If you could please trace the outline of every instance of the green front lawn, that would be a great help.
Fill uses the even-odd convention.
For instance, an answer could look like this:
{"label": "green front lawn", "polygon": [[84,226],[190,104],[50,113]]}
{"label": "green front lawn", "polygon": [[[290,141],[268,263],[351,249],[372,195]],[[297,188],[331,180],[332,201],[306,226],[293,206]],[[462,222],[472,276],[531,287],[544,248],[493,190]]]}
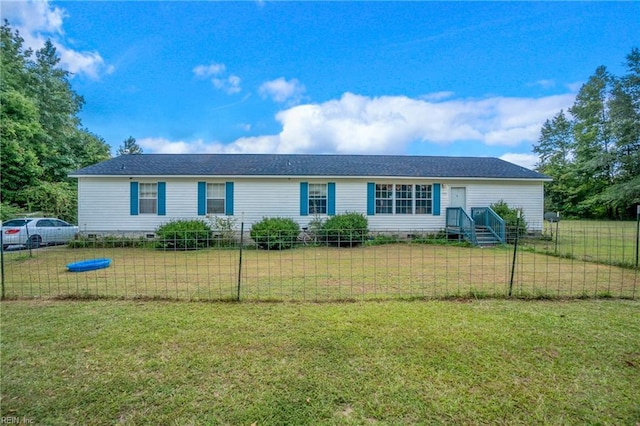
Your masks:
{"label": "green front lawn", "polygon": [[1,415],[30,419],[36,424],[231,424],[235,425],[304,424],[634,424],[640,421],[640,302],[624,300],[552,301],[463,300],[459,301],[327,303],[207,303],[107,301],[17,301],[1,302],[2,348]]}
{"label": "green front lawn", "polygon": [[533,248],[538,251],[570,257],[580,260],[631,267],[635,266],[636,250],[637,223],[633,221],[600,221],[578,220],[562,220],[557,224],[544,223],[544,235],[547,239],[527,239],[523,241],[523,246]]}

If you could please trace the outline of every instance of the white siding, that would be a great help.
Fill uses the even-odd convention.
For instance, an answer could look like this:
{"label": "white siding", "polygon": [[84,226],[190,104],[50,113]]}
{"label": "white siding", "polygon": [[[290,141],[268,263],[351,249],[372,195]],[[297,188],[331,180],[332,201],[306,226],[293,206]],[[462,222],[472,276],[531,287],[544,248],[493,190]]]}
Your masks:
{"label": "white siding", "polygon": [[[377,179],[317,179],[281,178],[229,178],[225,179],[187,178],[146,178],[142,179],[83,177],[79,179],[79,197],[78,224],[83,231],[154,231],[160,224],[176,219],[197,218],[197,181],[216,182],[234,181],[234,214],[238,227],[243,217],[246,229],[264,217],[290,217],[304,227],[313,219],[314,215],[300,216],[300,182],[319,183],[336,182],[336,213],[355,211],[367,213],[367,182],[428,184],[441,183],[441,196],[440,215],[376,215],[368,217],[371,230],[405,231],[442,229],[445,225],[446,208],[449,204],[449,186],[465,186],[467,190],[467,208],[478,206],[487,206],[502,199],[513,207],[522,207],[529,223],[542,223],[543,209],[543,182],[452,181]],[[166,215],[162,216],[148,214],[130,215],[130,181],[145,182],[166,182]]]}
{"label": "white siding", "polygon": [[[531,231],[542,231],[544,200],[543,182],[488,182],[478,182],[468,181],[466,182],[455,182],[452,186],[466,186],[467,190],[467,209],[469,212],[471,207],[489,206],[502,200],[508,204],[510,208],[521,208]],[[448,197],[442,201],[450,202]]]}

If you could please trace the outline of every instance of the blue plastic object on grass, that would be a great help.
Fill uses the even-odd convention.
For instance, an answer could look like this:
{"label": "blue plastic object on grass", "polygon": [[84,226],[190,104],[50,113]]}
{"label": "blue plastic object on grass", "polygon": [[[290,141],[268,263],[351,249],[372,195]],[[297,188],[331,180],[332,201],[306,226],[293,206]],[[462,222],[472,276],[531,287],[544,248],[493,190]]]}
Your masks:
{"label": "blue plastic object on grass", "polygon": [[94,259],[80,261],[67,264],[67,267],[70,272],[82,272],[89,271],[106,268],[111,264],[111,259],[105,258],[100,258]]}

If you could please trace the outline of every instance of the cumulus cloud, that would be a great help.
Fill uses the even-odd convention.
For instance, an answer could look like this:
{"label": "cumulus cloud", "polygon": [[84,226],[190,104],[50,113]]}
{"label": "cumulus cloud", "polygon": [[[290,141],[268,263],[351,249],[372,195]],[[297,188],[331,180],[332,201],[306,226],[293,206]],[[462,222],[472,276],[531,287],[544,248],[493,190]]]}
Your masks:
{"label": "cumulus cloud", "polygon": [[282,124],[282,130],[279,134],[278,152],[316,152],[361,153],[368,152],[391,153],[403,152],[409,144],[417,141],[426,143],[449,144],[458,141],[477,141],[487,145],[516,146],[524,142],[533,142],[537,140],[540,128],[545,119],[573,103],[573,94],[552,96],[541,98],[517,98],[495,97],[483,99],[454,99],[437,103],[400,96],[390,96],[374,98],[346,93],[340,99],[318,104],[301,105],[279,112],[275,118]]}
{"label": "cumulus cloud", "polygon": [[513,163],[532,170],[534,169],[539,160],[538,156],[534,154],[520,153],[506,153],[500,157],[500,159]]}
{"label": "cumulus cloud", "polygon": [[97,80],[101,75],[113,72],[113,66],[107,65],[101,55],[96,51],[78,51],[70,47],[63,28],[64,19],[68,16],[65,10],[56,6],[50,5],[48,1],[33,1],[8,1],[2,3],[3,18],[8,20],[11,26],[19,31],[24,40],[25,47],[36,50],[42,47],[47,39],[51,40],[60,58],[60,66],[75,75],[84,75]]}
{"label": "cumulus cloud", "polygon": [[193,72],[195,76],[201,79],[207,79],[211,78],[211,82],[215,88],[229,94],[239,93],[241,90],[241,78],[236,75],[225,76],[226,68],[225,64],[214,63],[207,65],[199,65],[193,68]]}
{"label": "cumulus cloud", "polygon": [[194,67],[193,71],[196,76],[200,78],[206,78],[223,73],[226,69],[226,66],[223,64],[219,64],[216,63],[208,65],[199,65]]}
{"label": "cumulus cloud", "polygon": [[[197,142],[193,143],[164,141],[155,148],[149,146],[149,150],[155,152],[300,153],[358,153],[401,154],[406,153],[408,145],[416,143],[447,145],[457,142],[474,142],[488,146],[515,147],[536,142],[542,125],[545,120],[573,104],[575,94],[556,95],[538,98],[524,98],[492,97],[480,99],[451,99],[440,102],[433,102],[401,96],[369,97],[346,92],[341,98],[318,104],[302,104],[280,111],[275,118],[281,125],[280,133],[272,135],[245,137],[228,144]],[[513,156],[518,164],[525,163],[532,167],[538,159],[533,157]]]}
{"label": "cumulus cloud", "polygon": [[193,141],[174,141],[164,138],[155,138],[151,137],[138,139],[137,143],[146,152],[164,154],[214,153],[273,153],[277,143],[277,136],[264,136],[262,137],[242,138],[237,140],[232,144],[223,144],[219,142],[206,142],[201,139]]}
{"label": "cumulus cloud", "polygon": [[291,105],[299,104],[306,90],[304,85],[294,78],[288,81],[285,78],[281,77],[274,80],[268,81],[262,84],[259,88],[259,92],[263,98],[269,98],[278,103],[283,103],[287,102]]}
{"label": "cumulus cloud", "polygon": [[436,92],[424,95],[419,98],[427,101],[431,101],[435,102],[450,98],[454,96],[454,92],[448,91],[439,91],[441,92]]}
{"label": "cumulus cloud", "polygon": [[556,84],[554,80],[550,79],[543,79],[532,83],[527,84],[530,86],[538,86],[544,89],[550,89],[556,86]]}
{"label": "cumulus cloud", "polygon": [[214,87],[227,93],[228,94],[233,94],[238,93],[242,90],[240,86],[241,80],[238,76],[234,75],[230,75],[229,77],[225,78],[214,78],[212,81]]}

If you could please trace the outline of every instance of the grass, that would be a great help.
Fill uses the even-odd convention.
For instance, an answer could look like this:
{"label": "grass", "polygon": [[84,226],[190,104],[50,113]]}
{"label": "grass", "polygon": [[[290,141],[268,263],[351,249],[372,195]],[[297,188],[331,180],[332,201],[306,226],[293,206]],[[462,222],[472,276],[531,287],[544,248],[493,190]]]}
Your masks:
{"label": "grass", "polygon": [[[400,298],[442,298],[473,294],[500,297],[506,296],[510,284],[513,253],[510,247],[488,249],[443,245],[397,243],[352,248],[310,247],[279,251],[247,250],[243,253],[240,295],[242,300],[295,300],[319,301],[353,299],[358,300]],[[213,249],[194,251],[162,251],[145,248],[70,249],[65,247],[55,247],[35,251],[32,259],[24,252],[5,252],[5,272],[6,294],[9,298],[54,297],[106,297],[199,300],[232,300],[237,297],[239,254],[237,250]],[[523,250],[518,253],[514,274],[513,293],[516,297],[558,298],[608,295],[612,297],[636,298],[639,279],[637,270],[559,257]],[[112,266],[101,270],[75,274],[66,271],[65,265],[74,261],[105,256],[113,260]]]}
{"label": "grass", "polygon": [[544,223],[544,234],[547,239],[527,239],[523,242],[525,247],[531,248],[537,251],[590,262],[631,267],[635,267],[636,247],[636,221],[607,221],[563,220],[557,224]]}
{"label": "grass", "polygon": [[343,303],[204,303],[111,301],[20,301],[1,302],[2,348],[1,416],[27,418],[35,424],[258,424],[353,424],[638,424],[640,417],[640,302],[623,300],[525,301],[485,300]]}

